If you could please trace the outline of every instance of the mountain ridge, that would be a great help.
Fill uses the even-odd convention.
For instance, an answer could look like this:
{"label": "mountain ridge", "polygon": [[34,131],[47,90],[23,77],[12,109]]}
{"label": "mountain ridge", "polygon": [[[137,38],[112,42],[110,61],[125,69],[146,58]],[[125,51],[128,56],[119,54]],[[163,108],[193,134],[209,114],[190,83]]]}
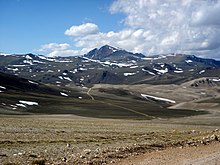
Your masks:
{"label": "mountain ridge", "polygon": [[197,78],[206,77],[219,77],[220,67],[220,61],[212,59],[206,59],[198,57],[194,55],[176,54],[175,53],[150,56],[147,57],[142,54],[137,54],[113,47],[105,44],[104,46],[94,49],[82,56],[58,57],[49,57],[41,55],[28,54],[20,55],[0,55],[0,71],[6,73],[11,74],[30,79],[34,81],[49,84],[53,84],[59,86],[64,86],[70,84],[83,87],[84,86],[90,86],[101,83],[110,84],[180,84]]}

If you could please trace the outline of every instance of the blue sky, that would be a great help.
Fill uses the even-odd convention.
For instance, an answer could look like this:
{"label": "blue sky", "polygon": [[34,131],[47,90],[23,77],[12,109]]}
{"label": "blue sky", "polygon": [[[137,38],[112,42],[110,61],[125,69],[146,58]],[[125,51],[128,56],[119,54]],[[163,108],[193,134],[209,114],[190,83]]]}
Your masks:
{"label": "blue sky", "polygon": [[220,1],[212,0],[153,0],[0,0],[0,52],[7,53],[33,53],[51,56],[62,56],[79,55],[87,53],[91,49],[107,44],[137,53],[142,53],[146,55],[177,53],[192,54],[204,57],[220,59]]}
{"label": "blue sky", "polygon": [[57,42],[61,43],[66,42],[70,42],[70,37],[65,35],[64,34],[65,30],[73,25],[77,25],[88,22],[94,22],[99,25],[100,30],[106,32],[111,30],[115,30],[119,29],[120,25],[120,15],[113,15],[107,11],[112,1],[110,0],[0,0],[0,52],[13,53],[23,53],[32,52],[37,49],[42,45],[46,43],[50,43]]}

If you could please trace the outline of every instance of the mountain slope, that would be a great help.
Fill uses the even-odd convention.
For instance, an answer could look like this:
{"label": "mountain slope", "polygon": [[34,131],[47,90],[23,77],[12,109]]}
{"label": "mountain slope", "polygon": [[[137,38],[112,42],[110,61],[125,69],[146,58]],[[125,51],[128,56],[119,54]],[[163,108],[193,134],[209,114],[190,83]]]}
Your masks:
{"label": "mountain slope", "polygon": [[117,90],[101,88],[97,89],[78,88],[73,86],[59,87],[50,86],[38,83],[22,78],[4,73],[0,73],[0,114],[70,114],[87,117],[106,118],[129,119],[152,119],[158,117],[166,118],[175,117],[192,116],[190,115],[204,114],[205,112],[201,111],[177,110],[170,110],[166,108],[169,104],[149,101],[127,90],[121,89]]}
{"label": "mountain slope", "polygon": [[81,86],[81,87],[85,86],[89,87],[95,84],[101,83],[110,84],[180,84],[195,79],[205,77],[215,78],[218,79],[220,70],[220,62],[212,59],[205,59],[197,57],[193,55],[177,54],[170,54],[158,55],[147,57],[141,54],[136,54],[119,49],[106,45],[99,49],[95,49],[83,56],[67,57],[47,57],[40,55],[27,54],[23,55],[14,55],[0,56],[0,71],[6,73],[17,75],[20,77],[27,78],[33,81],[60,86],[71,85]]}

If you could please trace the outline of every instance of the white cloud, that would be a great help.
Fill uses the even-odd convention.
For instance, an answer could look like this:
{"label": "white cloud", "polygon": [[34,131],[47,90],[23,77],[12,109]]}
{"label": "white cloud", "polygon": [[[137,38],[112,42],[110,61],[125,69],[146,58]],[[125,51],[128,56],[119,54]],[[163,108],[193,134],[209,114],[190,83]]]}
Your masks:
{"label": "white cloud", "polygon": [[[60,44],[51,46],[51,50],[56,54],[63,52],[60,54],[83,54],[92,49],[107,44],[125,49],[129,51],[138,52],[147,55],[176,52],[177,53],[184,53],[200,55],[219,58],[220,52],[220,5],[220,1],[212,0],[201,1],[189,0],[130,0],[117,0],[112,3],[109,10],[111,14],[123,13],[125,16],[122,22],[124,26],[121,30],[117,31],[101,32],[96,24],[92,23],[87,23],[76,26],[75,25],[65,31],[65,35],[72,37],[74,47],[80,50],[69,50],[68,44],[61,46]],[[50,46],[49,45],[41,48],[43,50]]]}
{"label": "white cloud", "polygon": [[78,53],[81,51],[73,50],[55,50],[51,52],[47,55],[50,57],[64,56],[68,56],[79,55]]}
{"label": "white cloud", "polygon": [[98,33],[98,26],[96,24],[90,23],[84,23],[86,24],[82,24],[78,26],[73,26],[65,31],[65,34],[71,36],[82,36],[94,34]]}
{"label": "white cloud", "polygon": [[[142,29],[146,32],[148,32],[148,36],[142,38],[143,45],[146,45],[141,53],[149,54],[153,54],[175,52],[190,53],[203,55],[204,54],[213,55],[213,52],[218,52],[217,49],[220,49],[220,43],[218,38],[220,37],[220,17],[218,17],[220,14],[220,2],[212,0],[203,1],[183,0],[165,0],[161,1],[155,0],[135,0],[137,1],[129,0],[116,0],[110,8],[110,12],[114,14],[117,13],[124,13],[126,16],[124,20],[124,24],[131,29]],[[140,45],[134,45],[135,48]],[[150,41],[146,39],[150,37]]]}
{"label": "white cloud", "polygon": [[61,56],[70,56],[79,55],[83,53],[84,54],[85,54],[85,50],[84,49],[80,50],[73,50],[68,48],[72,47],[68,44],[66,43],[57,44],[59,43],[51,43],[47,44],[41,45],[41,48],[37,50],[37,52],[46,53],[48,54],[46,55],[50,57]]}
{"label": "white cloud", "polygon": [[66,43],[59,44],[55,43],[48,43],[50,44],[45,44],[41,46],[41,48],[37,51],[42,52],[53,51],[64,50],[70,47],[70,45]]}

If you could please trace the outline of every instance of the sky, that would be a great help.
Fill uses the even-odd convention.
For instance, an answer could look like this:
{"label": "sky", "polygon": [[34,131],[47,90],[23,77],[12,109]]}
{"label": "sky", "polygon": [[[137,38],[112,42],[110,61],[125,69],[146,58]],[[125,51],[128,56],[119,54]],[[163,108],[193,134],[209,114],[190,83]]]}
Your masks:
{"label": "sky", "polygon": [[202,57],[220,59],[220,0],[0,0],[0,52],[9,54],[14,53],[18,54],[25,53],[30,53],[41,54],[49,56],[59,56],[82,55],[95,48],[98,48],[106,44],[137,53],[142,53],[147,56],[156,54],[179,53],[198,55]]}

